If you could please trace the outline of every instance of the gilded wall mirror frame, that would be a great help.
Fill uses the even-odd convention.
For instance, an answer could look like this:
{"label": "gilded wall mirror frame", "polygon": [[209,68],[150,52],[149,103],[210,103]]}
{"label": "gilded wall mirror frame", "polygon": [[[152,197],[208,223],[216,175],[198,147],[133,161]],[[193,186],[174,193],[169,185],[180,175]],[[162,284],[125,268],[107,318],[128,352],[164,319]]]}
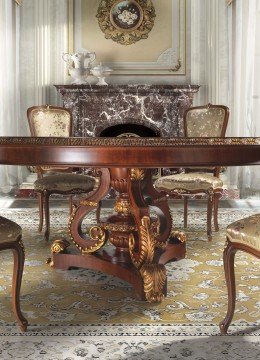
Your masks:
{"label": "gilded wall mirror frame", "polygon": [[104,34],[106,39],[110,39],[122,45],[131,45],[143,39],[147,39],[149,33],[152,29],[154,25],[154,20],[156,16],[155,9],[151,0],[101,0],[96,16],[98,20],[99,26]]}

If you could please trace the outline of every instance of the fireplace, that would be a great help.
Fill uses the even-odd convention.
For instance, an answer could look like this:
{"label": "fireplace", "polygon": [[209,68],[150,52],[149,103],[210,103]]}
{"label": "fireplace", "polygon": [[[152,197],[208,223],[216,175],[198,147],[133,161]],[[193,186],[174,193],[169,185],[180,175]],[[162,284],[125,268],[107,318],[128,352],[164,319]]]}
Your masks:
{"label": "fireplace", "polygon": [[[155,137],[178,137],[183,136],[183,115],[186,109],[192,106],[193,96],[199,89],[199,85],[110,85],[106,86],[74,85],[55,85],[62,98],[64,107],[68,108],[72,111],[73,119],[73,136],[78,137],[105,137],[128,136]],[[165,175],[173,172],[177,169],[156,169],[155,176]]]}
{"label": "fireplace", "polygon": [[[183,112],[192,105],[194,94],[199,90],[199,86],[195,85],[112,85],[105,86],[89,85],[55,85],[59,93],[62,95],[63,105],[71,110],[73,115],[73,136],[80,137],[113,136],[120,134],[122,129],[127,133],[132,133],[134,128],[137,135],[142,136],[178,137],[183,135]],[[110,128],[109,133],[107,135],[106,128]],[[114,134],[110,132],[114,130]]]}

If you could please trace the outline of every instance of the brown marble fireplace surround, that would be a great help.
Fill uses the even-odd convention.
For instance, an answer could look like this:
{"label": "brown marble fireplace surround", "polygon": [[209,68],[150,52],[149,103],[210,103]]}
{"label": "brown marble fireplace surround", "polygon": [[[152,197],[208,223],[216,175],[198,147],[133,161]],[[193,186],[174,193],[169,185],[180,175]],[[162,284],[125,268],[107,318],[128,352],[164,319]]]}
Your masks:
{"label": "brown marble fireplace surround", "polygon": [[[140,136],[179,137],[183,136],[183,112],[192,105],[194,95],[199,89],[199,85],[110,85],[106,86],[88,85],[55,85],[56,89],[62,95],[63,105],[71,110],[73,114],[73,137],[82,137],[116,136],[123,132],[133,132]],[[112,127],[108,133],[106,129]]]}

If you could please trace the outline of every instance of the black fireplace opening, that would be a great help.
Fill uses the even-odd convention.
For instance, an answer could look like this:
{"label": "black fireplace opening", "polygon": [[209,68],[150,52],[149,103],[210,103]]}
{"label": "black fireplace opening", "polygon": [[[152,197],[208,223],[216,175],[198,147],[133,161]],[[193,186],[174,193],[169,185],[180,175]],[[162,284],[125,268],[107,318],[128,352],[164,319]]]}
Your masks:
{"label": "black fireplace opening", "polygon": [[127,124],[118,124],[106,127],[106,128],[102,130],[98,136],[101,137],[116,137],[120,136],[129,137],[133,136],[146,137],[160,137],[161,135],[158,129],[153,129],[149,127],[143,125],[130,123],[125,123]]}

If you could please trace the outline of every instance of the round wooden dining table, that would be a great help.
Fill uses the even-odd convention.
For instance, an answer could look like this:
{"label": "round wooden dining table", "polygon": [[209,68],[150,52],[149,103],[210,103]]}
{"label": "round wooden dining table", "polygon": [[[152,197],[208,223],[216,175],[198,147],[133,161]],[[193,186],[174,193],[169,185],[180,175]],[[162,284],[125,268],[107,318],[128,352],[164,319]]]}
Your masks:
{"label": "round wooden dining table", "polygon": [[[67,269],[74,267],[83,267],[99,270],[116,276],[132,284],[139,298],[151,302],[161,301],[167,293],[167,274],[165,265],[168,261],[182,259],[185,255],[185,239],[172,231],[172,220],[167,198],[155,190],[152,183],[153,169],[158,168],[229,166],[260,165],[260,138],[104,138],[0,137],[0,164],[33,166],[37,165],[86,167],[94,169],[92,174],[98,178],[98,185],[93,192],[75,206],[68,223],[69,239],[56,239],[51,247],[52,254],[51,265],[56,268]],[[113,187],[119,193],[114,206],[115,213],[105,219],[100,219],[99,209],[101,201]],[[83,220],[92,210],[97,212],[97,224],[84,231]]]}

